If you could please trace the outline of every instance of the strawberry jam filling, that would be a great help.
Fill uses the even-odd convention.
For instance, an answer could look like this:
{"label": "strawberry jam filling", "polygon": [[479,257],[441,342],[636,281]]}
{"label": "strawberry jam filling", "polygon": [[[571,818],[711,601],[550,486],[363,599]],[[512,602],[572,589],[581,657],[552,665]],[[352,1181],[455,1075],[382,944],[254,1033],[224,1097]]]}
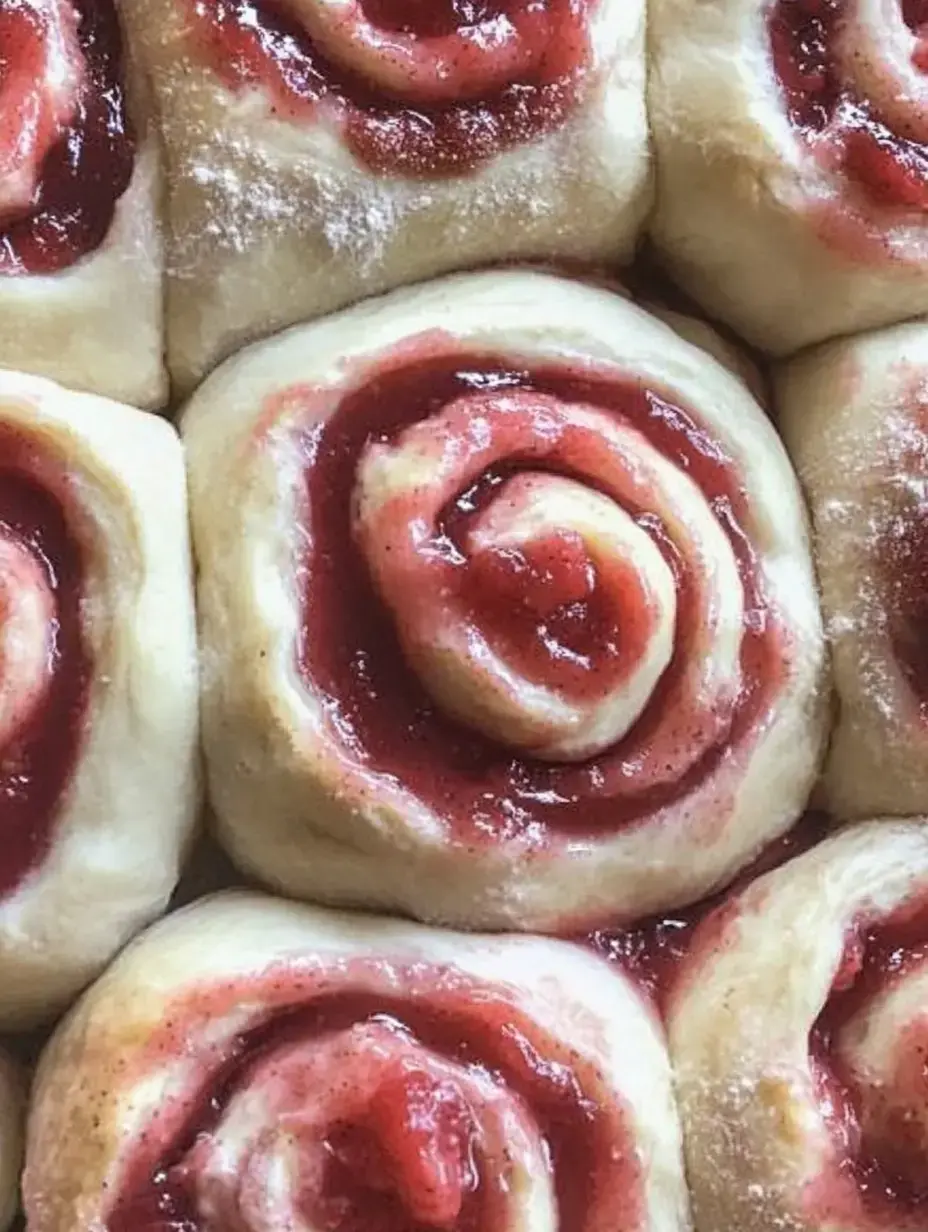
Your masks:
{"label": "strawberry jam filling", "polygon": [[928,1213],[928,1177],[924,1165],[928,1123],[928,1016],[918,1007],[908,1015],[889,1046],[894,1054],[889,1058],[885,1038],[879,1045],[879,1061],[885,1071],[875,1083],[863,1083],[842,1039],[857,1020],[866,1021],[876,999],[899,990],[909,980],[925,980],[928,973],[928,903],[910,902],[897,909],[890,918],[874,924],[864,922],[850,930],[830,996],[812,1032],[811,1051],[821,1105],[837,1151],[837,1164],[812,1186],[807,1200],[817,1211],[826,1212],[830,1221],[850,1220],[860,1208],[873,1219],[873,1226],[923,1226]]}
{"label": "strawberry jam filling", "polygon": [[[490,987],[474,985],[455,972],[391,967],[390,982],[411,986],[414,996],[331,991],[270,1012],[265,1021],[238,1037],[196,1089],[173,1094],[136,1144],[106,1226],[108,1232],[204,1232],[304,1226],[337,1232],[502,1232],[513,1225],[512,1204],[524,1201],[516,1142],[494,1129],[500,1103],[510,1103],[541,1151],[523,1164],[549,1174],[556,1226],[576,1232],[632,1232],[643,1227],[643,1178],[624,1110],[592,1065],[548,1034]],[[197,1031],[255,997],[253,985],[203,992],[176,1007],[150,1046],[153,1058],[184,1051],[191,1037],[191,1014]],[[281,971],[273,982],[276,996],[292,996],[293,973]],[[239,1164],[237,1175],[229,1175],[233,1153]]]}
{"label": "strawberry jam filling", "polygon": [[[634,571],[618,562],[608,571],[592,561],[576,535],[564,530],[527,546],[491,549],[475,557],[463,583],[474,621],[487,633],[490,644],[499,648],[511,664],[536,681],[547,683],[563,696],[583,701],[611,683],[619,681],[642,654],[652,618]],[[477,511],[473,492],[457,502],[455,513]]]}
{"label": "strawberry jam filling", "polygon": [[133,171],[134,147],[122,78],[122,38],[113,0],[81,0],[55,11],[56,0],[48,0],[47,11],[20,0],[5,0],[0,7],[0,275],[55,274],[95,251],[109,233],[118,200],[127,188]]}
{"label": "strawberry jam filling", "polygon": [[65,478],[37,455],[31,443],[12,429],[0,427],[0,895],[10,894],[41,861],[50,844],[57,812],[72,776],[80,746],[89,685],[89,659],[81,629],[82,552],[67,523]]}
{"label": "strawberry jam filling", "polygon": [[[862,20],[850,10],[849,0],[778,0],[768,20],[775,68],[785,95],[790,119],[810,145],[830,166],[837,163],[862,195],[862,202],[909,212],[928,212],[928,147],[923,139],[924,119],[920,101],[910,100],[911,120],[900,118],[908,89],[891,77],[891,48],[880,49],[866,43],[839,54],[847,24]],[[906,29],[916,36],[906,69],[917,76],[928,72],[928,13],[923,0],[902,0],[901,13]],[[883,71],[878,59],[885,54],[885,93],[893,102],[888,104],[872,86],[874,75]],[[862,65],[861,77],[854,76]]]}
{"label": "strawberry jam filling", "polygon": [[295,121],[317,114],[336,123],[353,155],[374,171],[411,177],[449,176],[463,173],[505,150],[537,139],[558,129],[576,106],[590,58],[587,29],[589,0],[357,0],[306,6],[305,14],[285,0],[191,0],[195,25],[206,56],[225,85],[237,91],[258,87],[269,95],[276,114]]}
{"label": "strawberry jam filling", "polygon": [[[372,774],[413,793],[447,824],[450,834],[467,843],[517,837],[542,845],[550,835],[596,834],[646,818],[711,782],[718,786],[719,825],[724,825],[727,794],[721,769],[735,770],[789,668],[790,650],[776,616],[768,610],[760,570],[749,540],[746,498],[739,471],[693,415],[632,380],[562,367],[521,370],[496,357],[440,354],[415,360],[406,352],[385,362],[321,419],[312,408],[330,393],[291,389],[267,408],[270,423],[284,410],[307,420],[297,442],[304,462],[301,550],[296,567],[303,593],[298,668],[310,691],[321,699],[330,737],[369,787]],[[562,525],[540,530],[526,543],[503,539],[481,545],[486,518],[517,522],[536,483],[586,489],[597,501],[608,450],[588,420],[574,424],[564,409],[578,403],[639,434],[649,448],[689,477],[737,571],[744,597],[733,661],[735,684],[708,706],[704,689],[691,686],[703,609],[703,581],[666,520],[659,494],[649,490],[622,510],[673,593],[675,608],[668,663],[627,733],[602,752],[571,765],[533,757],[451,714],[406,656],[406,628],[443,630],[447,611],[464,612],[468,647],[479,643],[478,668],[496,652],[567,702],[583,702],[626,680],[656,620],[624,549],[594,558],[589,544]],[[388,448],[414,426],[427,436],[450,406],[462,423],[494,436],[494,459],[476,476],[468,474],[438,512],[428,542],[413,543],[429,492],[413,487],[391,502],[382,516],[382,562],[400,608],[386,606],[356,532],[357,478],[371,441]],[[440,454],[455,450],[455,419],[445,419]],[[554,436],[551,422],[562,411],[567,417]]]}

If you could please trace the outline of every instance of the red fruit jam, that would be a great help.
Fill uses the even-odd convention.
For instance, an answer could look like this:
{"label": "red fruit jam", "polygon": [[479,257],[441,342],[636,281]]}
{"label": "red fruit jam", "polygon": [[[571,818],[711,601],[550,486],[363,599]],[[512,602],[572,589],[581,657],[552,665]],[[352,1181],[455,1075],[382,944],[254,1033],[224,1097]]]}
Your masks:
{"label": "red fruit jam", "polygon": [[202,46],[215,71],[232,90],[259,86],[268,92],[279,115],[294,119],[317,113],[338,124],[352,153],[375,172],[419,178],[461,175],[505,150],[531,142],[559,128],[577,105],[589,66],[588,0],[354,0],[340,17],[320,18],[316,31],[279,0],[192,0],[193,16]]}
{"label": "red fruit jam", "polygon": [[[0,896],[13,892],[25,876],[40,863],[51,842],[56,816],[73,774],[80,747],[88,702],[90,662],[82,631],[83,552],[69,524],[67,513],[67,480],[54,465],[39,457],[30,441],[11,428],[0,426],[0,540],[13,541],[38,567],[38,575],[51,598],[53,618],[46,632],[47,681],[35,705],[29,707],[23,721],[0,746]],[[13,687],[0,673],[0,711],[6,711],[10,699],[4,696],[5,685]]]}
{"label": "red fruit jam", "polygon": [[[133,170],[135,143],[128,115],[123,78],[122,36],[113,0],[73,0],[79,19],[77,34],[81,61],[75,106],[39,168],[34,168],[36,187],[30,203],[10,216],[0,216],[0,275],[53,274],[65,270],[100,247],[111,227],[117,203],[128,186]],[[0,0],[0,99],[4,99],[4,87],[40,56],[36,41],[46,37],[31,8],[20,0]],[[0,116],[0,142],[15,142],[22,115],[18,108]],[[45,83],[36,80],[35,90],[42,90]]]}

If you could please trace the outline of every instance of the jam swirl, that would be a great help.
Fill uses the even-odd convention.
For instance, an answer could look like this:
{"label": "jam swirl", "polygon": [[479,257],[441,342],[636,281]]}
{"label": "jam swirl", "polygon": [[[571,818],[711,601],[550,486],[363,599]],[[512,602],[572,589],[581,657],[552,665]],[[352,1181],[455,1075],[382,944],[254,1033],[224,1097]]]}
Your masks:
{"label": "jam swirl", "polygon": [[924,1164],[928,1143],[928,1013],[924,996],[928,988],[928,901],[906,901],[884,921],[857,920],[848,930],[844,951],[827,1003],[811,1031],[810,1049],[821,1102],[838,1151],[836,1167],[820,1179],[809,1201],[853,1215],[862,1207],[873,1220],[901,1217],[906,1227],[914,1216],[922,1224],[928,1212],[928,1182]]}
{"label": "jam swirl", "polygon": [[41,861],[51,842],[55,819],[79,753],[90,680],[90,661],[82,630],[83,548],[72,530],[66,479],[29,439],[13,427],[0,425],[0,746],[0,896],[10,894]]}
{"label": "jam swirl", "polygon": [[117,203],[129,184],[133,169],[135,148],[122,77],[122,37],[113,0],[5,0],[0,9],[0,275],[45,274],[59,273],[99,248],[111,228]]}
{"label": "jam swirl", "polygon": [[297,667],[308,691],[321,700],[329,742],[366,783],[399,784],[467,845],[513,839],[538,847],[554,836],[596,836],[642,821],[716,781],[718,826],[725,826],[726,782],[788,673],[791,652],[776,614],[770,610],[750,537],[747,500],[737,467],[689,411],[630,378],[567,367],[519,367],[492,355],[441,354],[384,360],[327,414],[329,393],[289,389],[270,402],[266,422],[287,421],[284,449],[302,460],[299,551],[293,565],[303,599]]}
{"label": "jam swirl", "polygon": [[777,0],[768,19],[774,65],[784,93],[790,119],[810,149],[826,166],[843,172],[863,207],[889,209],[901,216],[923,217],[928,210],[928,14],[922,0]]}
{"label": "jam swirl", "polygon": [[171,1003],[148,1048],[141,1071],[184,1053],[192,1039],[201,1039],[208,1021],[221,1024],[234,1006],[263,1004],[262,1021],[240,1034],[169,1099],[136,1142],[106,1225],[108,1232],[199,1232],[215,1228],[262,1232],[284,1226],[310,1226],[341,1232],[493,1232],[542,1223],[576,1232],[631,1232],[645,1227],[643,1173],[624,1105],[590,1060],[535,1022],[504,988],[425,962],[411,966],[355,959],[313,972],[311,963],[289,964],[233,986],[200,989]]}
{"label": "jam swirl", "polygon": [[229,88],[238,91],[259,87],[268,93],[276,115],[295,120],[318,113],[336,123],[354,156],[375,172],[418,178],[461,175],[505,150],[529,143],[561,127],[580,101],[590,68],[588,29],[591,0],[331,0],[321,3],[294,0],[191,0],[194,28],[207,60]]}
{"label": "jam swirl", "polygon": [[923,1228],[928,1210],[928,1183],[924,1163],[928,1140],[928,1013],[928,847],[921,821],[884,821],[849,826],[721,904],[696,929],[669,1003],[669,1030],[688,1147],[696,1222],[713,1212],[720,1222],[738,1225],[753,1211],[760,1232],[789,1225],[857,1229]]}

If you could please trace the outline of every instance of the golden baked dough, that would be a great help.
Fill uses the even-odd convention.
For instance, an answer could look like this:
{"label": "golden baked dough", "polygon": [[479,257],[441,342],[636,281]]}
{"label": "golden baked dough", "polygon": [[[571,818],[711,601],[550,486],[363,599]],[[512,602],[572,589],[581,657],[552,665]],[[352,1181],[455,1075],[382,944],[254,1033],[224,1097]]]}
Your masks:
{"label": "golden baked dough", "polygon": [[669,1036],[683,1123],[688,1176],[696,1226],[704,1232],[856,1232],[861,1228],[890,1232],[924,1226],[924,1155],[928,1138],[925,1097],[928,852],[928,824],[918,821],[882,820],[851,827],[751,885],[702,923],[682,968],[669,1015]]}
{"label": "golden baked dough", "polygon": [[72,393],[42,379],[0,371],[0,833],[0,1024],[19,1025],[52,1014],[93,978],[128,937],[163,909],[174,886],[197,804],[197,661],[182,452],[173,428],[154,417],[93,396]]}
{"label": "golden baked dough", "polygon": [[774,431],[740,379],[663,324],[607,291],[539,274],[508,272],[460,276],[381,299],[253,348],[225,365],[201,387],[183,416],[199,577],[206,755],[220,837],[240,865],[297,897],[399,910],[442,924],[556,930],[645,913],[695,900],[725,881],[791,825],[806,804],[824,740],[823,640],[798,486]]}
{"label": "golden baked dough", "polygon": [[[43,75],[18,95],[32,63],[23,44],[13,45],[9,71],[0,83],[0,275],[0,366],[50,377],[66,385],[144,407],[158,407],[167,400],[167,376],[163,361],[162,258],[158,205],[161,194],[159,141],[153,125],[149,85],[137,56],[135,7],[120,0],[93,0],[93,40],[107,48],[109,35],[101,30],[117,12],[123,37],[121,63],[127,113],[134,131],[135,155],[131,178],[118,202],[107,235],[86,255],[51,273],[23,272],[16,255],[21,220],[45,207],[47,178],[67,179],[71,170],[50,170],[50,160],[62,161],[54,149],[64,132],[78,149],[80,127],[69,129],[75,116],[87,112],[85,93],[99,96],[100,86],[76,32],[80,21],[91,31],[81,0],[32,0],[18,12],[12,5],[5,19],[38,31]],[[69,187],[62,198],[59,212],[72,208]],[[103,106],[118,110],[120,100],[109,98]],[[13,39],[14,28],[4,26],[3,37]],[[99,193],[84,186],[79,192]]]}
{"label": "golden baked dough", "polygon": [[578,946],[533,938],[463,936],[390,920],[335,914],[250,894],[229,893],[195,904],[157,925],[124,953],[58,1030],[39,1067],[29,1128],[24,1197],[30,1232],[133,1232],[164,1224],[214,1232],[364,1226],[376,1211],[389,1227],[476,1227],[525,1232],[687,1232],[689,1223],[680,1139],[665,1043],[656,1018],[627,978]]}
{"label": "golden baked dough", "polygon": [[695,4],[690,0],[654,0],[650,7],[649,111],[657,163],[658,194],[651,232],[671,275],[705,307],[759,347],[778,356],[837,335],[892,323],[928,310],[928,93],[916,61],[919,36],[905,24],[902,5],[892,0],[858,0],[844,5],[806,0],[723,0]]}
{"label": "golden baked dough", "polygon": [[928,563],[928,325],[913,323],[819,347],[782,368],[777,377],[779,413],[783,433],[809,497],[814,525],[814,540],[839,707],[824,778],[825,804],[836,817],[861,819],[878,814],[909,815],[928,810],[928,662],[924,645],[928,590],[924,574]]}
{"label": "golden baked dough", "polygon": [[[613,260],[630,257],[649,201],[649,161],[645,101],[644,0],[522,0],[480,16],[481,6],[407,5],[405,27],[377,27],[375,7],[350,0],[289,0],[285,5],[239,4],[232,0],[140,0],[133,6],[158,94],[170,172],[169,218],[168,359],[177,387],[187,394],[206,372],[245,343],[396,286],[454,269],[514,258]],[[379,4],[385,24],[400,4]],[[479,15],[466,28],[459,12]]]}

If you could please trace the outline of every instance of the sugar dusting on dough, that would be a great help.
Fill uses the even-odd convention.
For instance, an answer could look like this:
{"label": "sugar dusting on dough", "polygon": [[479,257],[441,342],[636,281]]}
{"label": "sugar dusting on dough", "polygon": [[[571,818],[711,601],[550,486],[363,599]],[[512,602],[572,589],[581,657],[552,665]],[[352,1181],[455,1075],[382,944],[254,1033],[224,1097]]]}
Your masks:
{"label": "sugar dusting on dough", "polygon": [[[858,673],[866,692],[885,720],[891,720],[895,712],[894,698],[898,687],[898,675],[893,661],[886,653],[888,623],[884,592],[871,570],[867,569],[860,574],[853,607],[824,612],[826,635],[833,644],[853,637],[858,658]],[[823,503],[818,514],[819,534],[851,540],[859,533],[862,521],[860,507],[854,502],[833,498]],[[873,555],[885,538],[886,522],[884,509],[873,507],[867,516],[864,538],[866,554]]]}
{"label": "sugar dusting on dough", "polygon": [[761,1088],[764,1080],[746,1073],[732,1073],[727,1077],[688,1067],[678,1097],[690,1110],[691,1124],[701,1124],[698,1147],[688,1163],[701,1182],[692,1193],[695,1204],[694,1215],[697,1226],[716,1227],[723,1223],[736,1224],[740,1232],[807,1232],[807,1226],[795,1210],[790,1198],[790,1186],[772,1176],[770,1144],[776,1134],[776,1127],[771,1124],[770,1139],[759,1143],[744,1131],[762,1097]]}
{"label": "sugar dusting on dough", "polygon": [[[505,172],[453,181],[412,181],[358,174],[341,151],[337,160],[303,154],[298,162],[280,146],[266,146],[233,122],[226,131],[205,131],[188,146],[174,177],[196,201],[202,224],[192,232],[176,237],[171,262],[174,277],[197,278],[204,246],[242,256],[271,237],[299,229],[317,246],[321,236],[332,258],[349,257],[361,277],[377,284],[380,263],[417,215],[427,224],[436,211],[444,215],[443,242],[449,258],[442,264],[453,269],[458,253],[472,249],[475,225],[497,217],[519,215],[523,228],[545,235],[548,247],[552,242],[551,229],[568,231],[565,207],[572,181],[583,173],[581,154],[560,160],[553,175],[551,161],[522,150],[518,159],[504,156]],[[511,247],[520,248],[519,236],[514,235]]]}
{"label": "sugar dusting on dough", "polygon": [[852,433],[850,440],[837,444],[828,460],[831,467],[856,480],[850,495],[826,499],[817,510],[818,535],[844,547],[845,567],[855,578],[854,604],[826,613],[826,633],[833,643],[852,638],[858,660],[857,673],[866,694],[886,722],[899,721],[900,672],[889,645],[892,596],[881,573],[880,561],[892,556],[895,544],[903,551],[914,521],[928,518],[928,438],[916,408],[928,408],[928,376],[885,410],[879,432],[868,439],[868,452],[862,456],[859,437]]}

